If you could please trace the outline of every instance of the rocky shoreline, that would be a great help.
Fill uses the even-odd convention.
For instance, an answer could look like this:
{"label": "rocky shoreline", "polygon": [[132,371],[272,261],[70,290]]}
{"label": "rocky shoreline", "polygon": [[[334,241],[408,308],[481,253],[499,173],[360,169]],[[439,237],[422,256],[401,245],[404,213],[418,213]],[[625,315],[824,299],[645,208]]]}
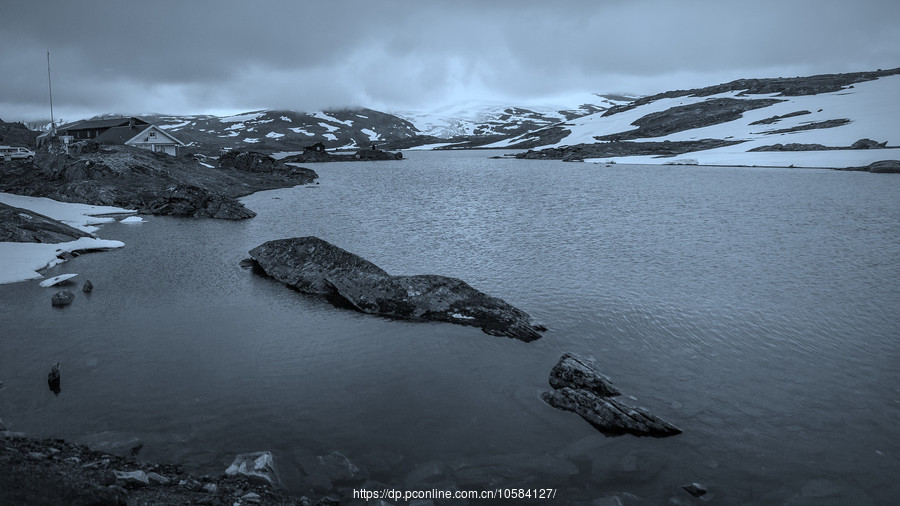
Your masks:
{"label": "rocky shoreline", "polygon": [[59,145],[40,151],[33,162],[18,161],[0,164],[0,191],[27,196],[47,197],[57,201],[123,207],[145,214],[224,219],[243,219],[255,216],[254,212],[246,208],[236,199],[258,191],[313,183],[319,176],[310,169],[288,165],[263,154],[254,152],[229,152],[216,160],[200,155],[180,155],[176,157],[125,146],[101,146],[89,140],[69,146],[67,155]]}
{"label": "rocky shoreline", "polygon": [[59,439],[45,439],[30,437],[22,433],[6,431],[0,421],[0,486],[3,504],[42,505],[98,505],[102,506],[168,504],[247,505],[290,505],[335,504],[327,501],[314,502],[305,496],[292,496],[283,491],[255,481],[244,475],[192,476],[177,465],[140,461],[132,456],[123,457]]}

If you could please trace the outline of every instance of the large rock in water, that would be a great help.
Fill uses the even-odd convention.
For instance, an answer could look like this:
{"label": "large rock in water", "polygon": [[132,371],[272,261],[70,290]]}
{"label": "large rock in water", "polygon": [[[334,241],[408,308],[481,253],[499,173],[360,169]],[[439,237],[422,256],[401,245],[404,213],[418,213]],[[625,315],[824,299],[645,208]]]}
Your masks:
{"label": "large rock in water", "polygon": [[603,433],[615,435],[626,433],[639,436],[663,437],[680,434],[681,429],[641,408],[630,406],[614,398],[621,394],[605,375],[600,374],[595,361],[570,353],[565,353],[551,372],[550,383],[554,390],[542,393],[542,399],[550,405],[559,409],[575,412]]}
{"label": "large rock in water", "polygon": [[543,327],[534,324],[528,314],[497,298],[486,295],[458,279],[436,275],[392,276],[371,262],[316,237],[303,237],[270,241],[251,250],[250,255],[266,274],[302,292],[322,296],[334,304],[367,313],[414,321],[440,321],[478,327],[488,334],[512,337],[528,342],[539,338]]}

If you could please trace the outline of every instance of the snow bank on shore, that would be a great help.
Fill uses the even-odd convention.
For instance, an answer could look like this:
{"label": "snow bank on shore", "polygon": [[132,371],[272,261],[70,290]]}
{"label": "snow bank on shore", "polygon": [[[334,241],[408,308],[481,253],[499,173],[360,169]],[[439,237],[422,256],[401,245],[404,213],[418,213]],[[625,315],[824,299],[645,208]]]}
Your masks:
{"label": "snow bank on shore", "polygon": [[[58,244],[32,243],[0,242],[0,285],[44,277],[37,270],[54,266],[64,261],[57,257],[64,252],[110,249],[124,247],[124,242],[83,237],[77,240]],[[29,197],[4,193],[0,193],[0,203],[29,210],[46,216],[92,234],[99,227],[95,226],[116,220],[111,217],[102,217],[96,215],[123,214],[134,214],[136,211],[110,206],[95,206],[83,204],[65,203],[42,197]]]}
{"label": "snow bank on shore", "polygon": [[43,215],[89,233],[96,231],[99,227],[95,226],[115,221],[115,218],[101,215],[133,214],[137,211],[111,206],[99,206],[83,204],[59,202],[45,197],[31,197],[5,193],[0,193],[0,203],[15,207],[26,209]]}

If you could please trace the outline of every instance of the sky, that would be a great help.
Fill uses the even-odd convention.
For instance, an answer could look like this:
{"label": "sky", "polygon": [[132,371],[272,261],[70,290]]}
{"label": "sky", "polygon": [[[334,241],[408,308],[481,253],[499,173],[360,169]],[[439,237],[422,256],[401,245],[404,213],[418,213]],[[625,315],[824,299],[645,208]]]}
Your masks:
{"label": "sky", "polygon": [[287,109],[307,112],[350,107],[368,107],[384,111],[424,111],[468,101],[488,101],[513,105],[564,104],[574,107],[589,93],[647,94],[716,84],[740,78],[794,76],[882,69],[900,67],[900,3],[895,0],[753,0],[540,0],[335,0],[311,2],[280,0],[83,0],[0,0],[0,120],[37,122],[51,118],[46,54],[50,55],[54,120],[72,121],[100,114],[230,114],[261,109]]}

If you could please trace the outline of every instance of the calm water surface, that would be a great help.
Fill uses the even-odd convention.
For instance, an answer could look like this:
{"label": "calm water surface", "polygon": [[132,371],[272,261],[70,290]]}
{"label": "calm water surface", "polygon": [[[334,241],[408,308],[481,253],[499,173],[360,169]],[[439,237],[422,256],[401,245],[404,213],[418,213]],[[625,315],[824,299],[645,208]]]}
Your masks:
{"label": "calm water surface", "polygon": [[[197,473],[220,473],[239,451],[274,450],[288,487],[303,490],[303,463],[336,450],[371,470],[372,478],[398,488],[432,488],[415,476],[421,468],[451,466],[435,483],[482,490],[497,484],[560,489],[557,498],[572,504],[628,491],[655,503],[694,500],[679,488],[692,481],[707,485],[718,504],[891,504],[900,493],[900,315],[900,176],[820,170],[629,166],[487,159],[491,152],[409,152],[405,161],[315,164],[321,184],[259,193],[243,199],[259,216],[243,222],[148,217],[143,225],[107,224],[98,235],[127,243],[121,250],[85,255],[45,273],[77,272],[97,287],[62,311],[50,307],[50,292],[35,281],[0,286],[0,415],[10,428],[45,436],[73,438],[107,430],[137,436],[145,442],[141,457],[179,462]],[[405,323],[339,310],[239,268],[248,251],[265,240],[314,234],[366,258],[394,274],[432,273],[454,276],[526,310],[551,329],[541,340],[528,344],[453,325]],[[627,396],[684,429],[683,435],[665,439],[602,436],[576,415],[549,408],[538,398],[552,366],[566,350],[592,356]],[[46,374],[54,361],[61,361],[62,393],[57,398],[47,389]]]}

